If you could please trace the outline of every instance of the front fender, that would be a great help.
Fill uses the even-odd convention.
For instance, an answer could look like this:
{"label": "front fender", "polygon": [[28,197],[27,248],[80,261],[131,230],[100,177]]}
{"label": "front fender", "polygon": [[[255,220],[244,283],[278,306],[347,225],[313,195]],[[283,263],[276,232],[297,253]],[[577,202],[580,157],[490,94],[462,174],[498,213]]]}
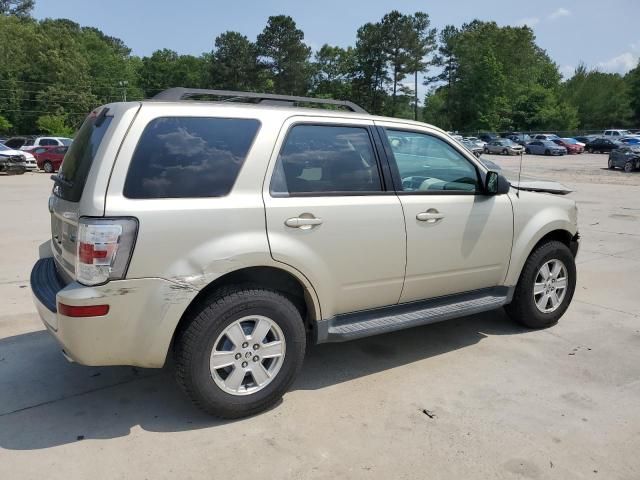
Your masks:
{"label": "front fender", "polygon": [[510,265],[505,280],[505,285],[510,286],[516,285],[525,263],[536,244],[545,236],[554,231],[566,231],[573,237],[577,232],[577,209],[574,201],[569,199],[547,194],[521,191],[519,197],[513,194],[514,216],[514,238]]}

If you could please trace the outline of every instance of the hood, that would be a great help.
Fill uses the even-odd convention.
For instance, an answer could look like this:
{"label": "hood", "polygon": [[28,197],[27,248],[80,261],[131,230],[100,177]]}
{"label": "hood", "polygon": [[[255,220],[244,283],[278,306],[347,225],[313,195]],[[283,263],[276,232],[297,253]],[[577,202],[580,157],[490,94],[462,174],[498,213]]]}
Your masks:
{"label": "hood", "polygon": [[516,182],[518,181],[511,182],[511,186],[517,189],[536,192],[542,192],[563,195],[569,194],[573,191],[565,186],[557,182],[549,181],[542,181],[535,180],[531,181],[524,181]]}

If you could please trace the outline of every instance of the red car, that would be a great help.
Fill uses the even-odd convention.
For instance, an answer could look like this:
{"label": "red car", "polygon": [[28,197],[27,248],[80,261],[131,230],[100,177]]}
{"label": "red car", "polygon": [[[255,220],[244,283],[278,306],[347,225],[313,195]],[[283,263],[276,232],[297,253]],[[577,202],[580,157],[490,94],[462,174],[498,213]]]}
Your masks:
{"label": "red car", "polygon": [[580,154],[584,152],[584,147],[576,143],[572,143],[566,139],[552,139],[552,141],[558,145],[566,148],[568,154]]}
{"label": "red car", "polygon": [[36,158],[36,161],[38,168],[48,173],[52,173],[58,170],[68,149],[68,146],[42,146],[34,148],[31,152]]}

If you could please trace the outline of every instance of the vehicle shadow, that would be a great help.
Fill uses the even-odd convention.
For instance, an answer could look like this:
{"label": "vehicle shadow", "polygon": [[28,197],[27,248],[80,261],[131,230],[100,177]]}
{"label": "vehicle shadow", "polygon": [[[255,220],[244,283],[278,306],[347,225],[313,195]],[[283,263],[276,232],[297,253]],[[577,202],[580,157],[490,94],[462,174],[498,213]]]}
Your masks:
{"label": "vehicle shadow", "polygon": [[[59,353],[59,347],[47,332],[39,331],[0,340],[0,448],[17,450],[43,449],[89,439],[107,439],[126,436],[137,426],[151,432],[180,432],[221,426],[229,422],[211,418],[195,408],[180,390],[173,379],[170,368],[150,370],[127,367],[85,367],[68,363]],[[310,348],[304,367],[292,390],[317,390],[460,349],[477,343],[487,336],[520,334],[527,331],[508,319],[502,309],[492,312],[346,343],[322,345]]]}

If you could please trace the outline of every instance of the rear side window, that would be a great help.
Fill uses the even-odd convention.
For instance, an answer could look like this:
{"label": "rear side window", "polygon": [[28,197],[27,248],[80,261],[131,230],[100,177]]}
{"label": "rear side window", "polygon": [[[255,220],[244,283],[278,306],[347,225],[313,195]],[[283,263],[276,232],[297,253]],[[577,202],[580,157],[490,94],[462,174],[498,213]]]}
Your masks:
{"label": "rear side window", "polygon": [[260,126],[259,121],[254,119],[243,119],[196,117],[167,117],[155,119],[149,123],[142,134],[131,161],[124,188],[124,196],[134,199],[218,197],[228,194],[233,186]]}
{"label": "rear side window", "polygon": [[312,125],[296,125],[289,132],[279,156],[271,184],[271,193],[275,196],[283,196],[299,194],[316,195],[374,192],[381,192],[382,186],[377,161],[367,128],[346,126]]}
{"label": "rear side window", "polygon": [[58,176],[62,180],[56,183],[53,191],[56,196],[72,202],[78,202],[81,197],[90,169],[99,146],[111,123],[112,117],[101,113],[97,115],[94,111],[87,118],[76,134],[74,141],[66,154]]}

